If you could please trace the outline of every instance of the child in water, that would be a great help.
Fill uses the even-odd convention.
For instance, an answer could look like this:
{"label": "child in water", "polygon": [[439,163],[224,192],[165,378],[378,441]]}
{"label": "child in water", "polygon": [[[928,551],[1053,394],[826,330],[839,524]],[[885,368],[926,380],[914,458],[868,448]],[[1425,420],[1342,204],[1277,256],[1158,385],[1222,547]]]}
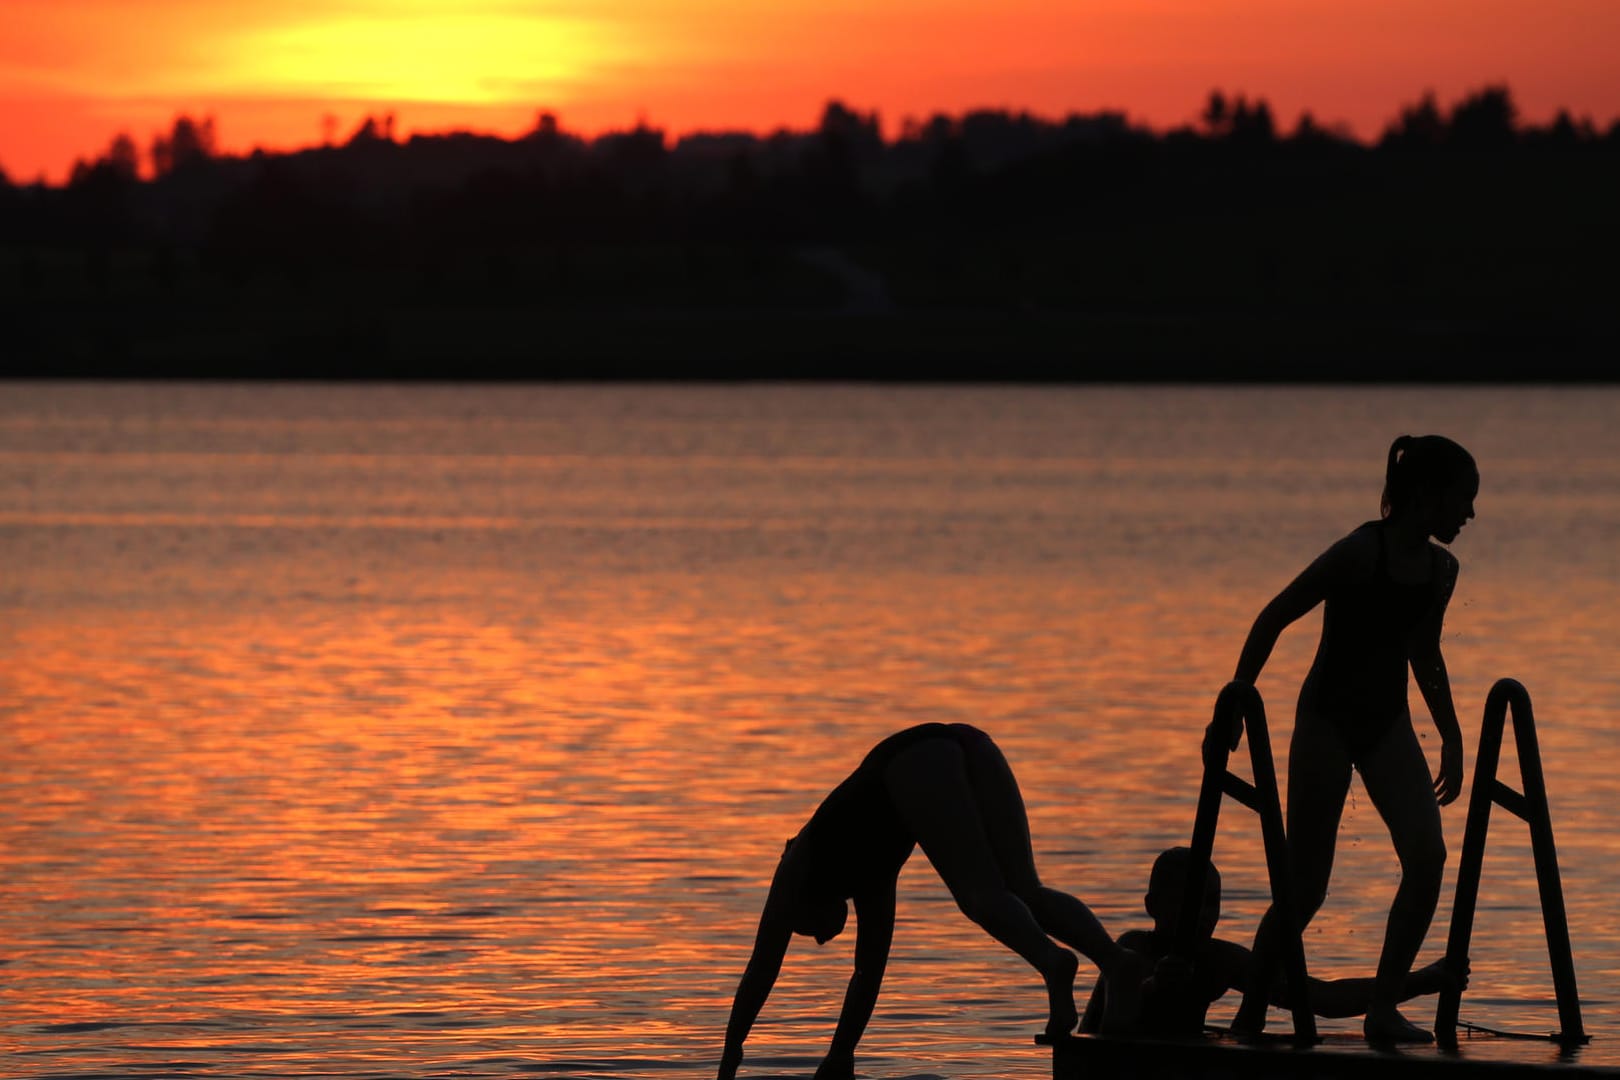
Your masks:
{"label": "child in water", "polygon": [[[1253,955],[1246,947],[1212,936],[1220,916],[1221,877],[1214,865],[1207,866],[1203,901],[1198,920],[1197,952],[1189,957],[1174,957],[1175,932],[1192,850],[1183,846],[1162,851],[1152,868],[1144,906],[1154,921],[1152,930],[1132,930],[1121,935],[1118,943],[1157,963],[1154,977],[1147,985],[1138,1019],[1130,1029],[1130,1034],[1166,1037],[1196,1036],[1203,1031],[1208,1007],[1230,990],[1249,991],[1254,977]],[[1322,1017],[1351,1017],[1365,1014],[1372,1001],[1375,979],[1356,977],[1330,980],[1308,978],[1308,999],[1312,1012]],[[1402,987],[1401,999],[1442,992],[1453,984],[1466,989],[1468,969],[1453,973],[1443,958],[1411,973]],[[1083,1033],[1099,1032],[1107,998],[1107,979],[1098,979],[1078,1029]],[[1280,981],[1269,987],[1269,1003],[1282,1008],[1293,1008],[1292,990]]]}
{"label": "child in water", "polygon": [[[1430,1042],[1434,1036],[1407,1021],[1396,1007],[1437,905],[1446,854],[1438,808],[1454,802],[1463,787],[1463,745],[1440,643],[1443,617],[1456,585],[1459,563],[1447,548],[1472,516],[1480,478],[1474,459],[1461,446],[1444,436],[1401,436],[1388,449],[1380,519],[1363,524],[1321,554],[1260,612],[1244,644],[1233,679],[1254,684],[1283,629],[1323,603],[1322,633],[1313,664],[1300,690],[1287,765],[1287,832],[1301,918],[1307,923],[1325,899],[1333,861],[1336,835],[1353,770],[1359,772],[1369,797],[1389,829],[1403,876],[1391,908],[1363,1032],[1374,1043]],[[1439,776],[1433,777],[1413,726],[1407,698],[1408,666],[1441,737]],[[1271,973],[1276,962],[1278,928],[1275,911],[1268,911],[1255,938],[1256,970]],[[1234,1027],[1256,1031],[1264,1022],[1265,994],[1249,996]],[[1217,735],[1207,728],[1206,745]]]}

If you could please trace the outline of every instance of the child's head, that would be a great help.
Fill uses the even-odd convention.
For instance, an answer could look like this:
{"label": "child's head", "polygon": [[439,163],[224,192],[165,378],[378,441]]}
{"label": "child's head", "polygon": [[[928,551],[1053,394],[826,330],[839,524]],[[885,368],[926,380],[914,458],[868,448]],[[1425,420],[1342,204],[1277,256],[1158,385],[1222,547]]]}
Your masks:
{"label": "child's head", "polygon": [[1479,473],[1473,457],[1456,442],[1439,435],[1412,436],[1402,435],[1394,440],[1389,450],[1381,502],[1382,515],[1386,518],[1423,514],[1432,535],[1449,542],[1473,513],[1473,500],[1479,488]]}
{"label": "child's head", "polygon": [[[1149,888],[1144,900],[1147,912],[1155,921],[1155,931],[1170,932],[1174,930],[1184,895],[1187,874],[1192,864],[1193,853],[1190,848],[1177,846],[1167,849],[1158,856],[1151,870]],[[1221,900],[1221,876],[1214,864],[1209,862],[1205,879],[1203,902],[1199,914],[1199,940],[1211,938],[1220,916]]]}

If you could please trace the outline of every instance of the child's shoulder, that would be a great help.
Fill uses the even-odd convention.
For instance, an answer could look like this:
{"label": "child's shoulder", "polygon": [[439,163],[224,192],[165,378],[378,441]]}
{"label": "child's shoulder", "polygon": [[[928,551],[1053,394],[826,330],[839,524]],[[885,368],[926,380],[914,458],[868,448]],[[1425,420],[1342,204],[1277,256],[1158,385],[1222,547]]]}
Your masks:
{"label": "child's shoulder", "polygon": [[1324,553],[1322,559],[1337,569],[1358,572],[1370,572],[1377,564],[1382,542],[1382,538],[1377,522],[1366,522],[1334,542]]}
{"label": "child's shoulder", "polygon": [[1430,540],[1429,544],[1432,556],[1440,567],[1454,574],[1460,568],[1460,562],[1454,553],[1444,545],[1436,541]]}

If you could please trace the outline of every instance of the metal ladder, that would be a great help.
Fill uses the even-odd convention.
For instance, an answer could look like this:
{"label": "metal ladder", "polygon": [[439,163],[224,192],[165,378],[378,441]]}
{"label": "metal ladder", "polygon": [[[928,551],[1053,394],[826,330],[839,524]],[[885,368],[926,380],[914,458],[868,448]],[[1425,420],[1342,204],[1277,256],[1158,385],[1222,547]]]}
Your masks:
{"label": "metal ladder", "polygon": [[[1455,967],[1468,958],[1490,812],[1494,803],[1528,823],[1561,1029],[1545,1038],[1567,1045],[1589,1042],[1582,1025],[1568,926],[1539,750],[1529,695],[1520,682],[1506,678],[1496,681],[1486,701],[1447,946],[1446,958]],[[1513,791],[1497,779],[1501,745],[1510,705],[1523,792]],[[1454,988],[1441,993],[1437,1007],[1434,1032],[1441,1045],[1455,1046],[1461,988]]]}
{"label": "metal ladder", "polygon": [[[1214,737],[1204,756],[1204,767],[1191,844],[1192,855],[1175,932],[1175,953],[1190,959],[1197,955],[1198,919],[1223,796],[1227,795],[1259,814],[1273,904],[1284,926],[1294,928],[1294,932],[1282,934],[1283,964],[1289,985],[1296,1043],[1318,1042],[1314,1016],[1309,1005],[1303,944],[1292,896],[1293,881],[1272,753],[1262,699],[1251,683],[1229,682],[1217,697],[1210,733]],[[1246,730],[1254,783],[1248,783],[1226,769],[1232,749]],[[1258,1027],[1264,1025],[1267,977],[1257,970],[1255,982],[1238,1013],[1242,1017],[1258,1011]]]}

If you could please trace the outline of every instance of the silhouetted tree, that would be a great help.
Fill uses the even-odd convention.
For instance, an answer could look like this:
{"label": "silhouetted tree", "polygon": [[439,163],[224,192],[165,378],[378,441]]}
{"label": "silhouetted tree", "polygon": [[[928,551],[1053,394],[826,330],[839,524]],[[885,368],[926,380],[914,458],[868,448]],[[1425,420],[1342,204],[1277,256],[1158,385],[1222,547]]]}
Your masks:
{"label": "silhouetted tree", "polygon": [[1432,91],[1427,91],[1417,104],[1403,107],[1396,122],[1385,130],[1380,145],[1397,149],[1417,149],[1438,147],[1445,139],[1447,134],[1447,126]]}
{"label": "silhouetted tree", "polygon": [[1295,129],[1290,137],[1293,141],[1303,143],[1318,143],[1332,138],[1331,134],[1320,126],[1311,112],[1307,110],[1302,112],[1296,122]]}
{"label": "silhouetted tree", "polygon": [[125,133],[120,133],[113,140],[104,159],[115,174],[128,181],[136,181],[139,171],[139,151],[132,137]]}
{"label": "silhouetted tree", "polygon": [[845,231],[852,227],[858,207],[863,198],[863,174],[882,157],[884,150],[877,113],[863,115],[850,109],[841,102],[834,99],[826,105],[817,132],[802,156],[802,173],[813,194],[812,204],[821,218],[821,227]]}
{"label": "silhouetted tree", "polygon": [[1450,119],[1448,137],[1457,146],[1476,149],[1500,149],[1513,144],[1516,140],[1517,110],[1508,87],[1501,85],[1486,87],[1470,95],[1453,107]]}
{"label": "silhouetted tree", "polygon": [[840,138],[846,139],[857,153],[863,154],[882,147],[879,118],[876,112],[864,115],[850,109],[842,101],[832,100],[826,104],[817,130],[823,139]]}
{"label": "silhouetted tree", "polygon": [[1208,135],[1213,138],[1234,140],[1248,144],[1269,143],[1275,139],[1275,125],[1270,106],[1263,98],[1251,104],[1244,94],[1229,100],[1221,90],[1213,90],[1200,118]]}
{"label": "silhouetted tree", "polygon": [[206,163],[215,156],[216,142],[214,121],[211,116],[199,122],[186,115],[181,115],[174,122],[170,134],[155,136],[150,152],[155,176],[159,178]]}
{"label": "silhouetted tree", "polygon": [[1270,106],[1262,97],[1251,106],[1241,94],[1232,107],[1229,138],[1246,143],[1269,143],[1275,140],[1275,126]]}
{"label": "silhouetted tree", "polygon": [[597,139],[592,148],[593,156],[600,161],[620,184],[644,192],[657,186],[664,177],[668,156],[666,133],[661,129],[649,127],[644,121],[638,121],[637,126],[629,132],[617,132],[606,134]]}
{"label": "silhouetted tree", "polygon": [[100,157],[92,161],[81,159],[76,161],[70,174],[69,187],[75,188],[82,187],[93,180],[120,185],[132,185],[137,181],[139,170],[139,152],[132,138],[126,134],[121,133],[113,139],[107,151]]}
{"label": "silhouetted tree", "polygon": [[350,147],[373,145],[384,143],[392,143],[394,139],[394,115],[388,112],[381,119],[368,115],[351,136],[346,145]]}
{"label": "silhouetted tree", "polygon": [[1565,109],[1560,109],[1551,124],[1544,128],[1535,128],[1524,132],[1521,137],[1528,145],[1565,151],[1597,143],[1600,137],[1590,118],[1585,116],[1577,120]]}

